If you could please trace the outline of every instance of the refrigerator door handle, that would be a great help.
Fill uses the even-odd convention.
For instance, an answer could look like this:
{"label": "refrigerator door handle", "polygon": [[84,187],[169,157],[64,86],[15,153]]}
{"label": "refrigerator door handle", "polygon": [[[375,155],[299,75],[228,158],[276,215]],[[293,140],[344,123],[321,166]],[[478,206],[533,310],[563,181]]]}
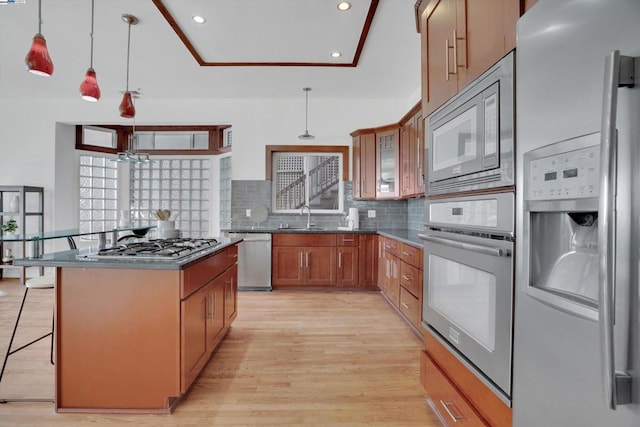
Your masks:
{"label": "refrigerator door handle", "polygon": [[616,223],[615,210],[616,206],[617,166],[616,114],[618,87],[633,87],[634,57],[622,56],[616,49],[605,59],[605,69],[601,127],[600,168],[601,173],[598,221],[599,289],[599,317],[601,370],[604,402],[607,407],[615,410],[617,405],[630,403],[631,378],[627,373],[615,371],[614,343],[614,309],[616,281]]}

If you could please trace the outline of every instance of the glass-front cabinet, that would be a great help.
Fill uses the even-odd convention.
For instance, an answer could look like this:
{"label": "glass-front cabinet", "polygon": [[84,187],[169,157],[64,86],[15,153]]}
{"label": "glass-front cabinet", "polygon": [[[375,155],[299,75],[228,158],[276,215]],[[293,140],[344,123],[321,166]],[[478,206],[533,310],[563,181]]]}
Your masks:
{"label": "glass-front cabinet", "polygon": [[376,198],[381,199],[399,197],[399,189],[400,185],[399,178],[399,155],[400,151],[399,142],[399,125],[396,124],[376,129],[377,158],[376,171],[377,187]]}

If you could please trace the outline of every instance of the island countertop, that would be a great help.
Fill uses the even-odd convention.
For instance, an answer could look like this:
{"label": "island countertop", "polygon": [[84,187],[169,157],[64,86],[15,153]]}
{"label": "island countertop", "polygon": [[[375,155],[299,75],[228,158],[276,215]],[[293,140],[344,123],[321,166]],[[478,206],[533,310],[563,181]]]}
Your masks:
{"label": "island countertop", "polygon": [[102,258],[96,255],[97,249],[93,248],[62,251],[43,255],[36,258],[27,258],[15,259],[13,264],[20,266],[90,268],[125,269],[152,270],[183,270],[198,262],[201,258],[218,253],[229,246],[239,243],[243,239],[235,237],[219,237],[217,245],[178,259],[142,259],[134,257],[108,258]]}

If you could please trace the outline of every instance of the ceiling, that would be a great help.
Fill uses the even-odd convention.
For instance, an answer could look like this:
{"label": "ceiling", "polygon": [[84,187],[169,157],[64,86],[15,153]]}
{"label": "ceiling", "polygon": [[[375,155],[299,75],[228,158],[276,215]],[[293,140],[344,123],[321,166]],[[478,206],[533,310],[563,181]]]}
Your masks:
{"label": "ceiling", "polygon": [[[170,99],[303,97],[302,87],[312,87],[311,97],[393,99],[407,99],[417,93],[420,85],[420,38],[415,28],[413,0],[351,0],[352,8],[344,13],[337,9],[338,0],[95,0],[94,47],[94,65],[103,97],[119,97],[126,82],[127,24],[122,21],[121,14],[133,14],[140,22],[131,28],[130,90],[139,90],[144,98]],[[53,76],[46,78],[34,76],[25,71],[24,58],[38,29],[38,0],[26,0],[26,4],[0,5],[0,98],[70,98],[78,96],[78,87],[90,63],[91,0],[42,0],[42,31],[55,67]],[[191,18],[196,14],[206,18],[205,24],[196,24]],[[338,59],[330,56],[335,50],[343,53]]]}

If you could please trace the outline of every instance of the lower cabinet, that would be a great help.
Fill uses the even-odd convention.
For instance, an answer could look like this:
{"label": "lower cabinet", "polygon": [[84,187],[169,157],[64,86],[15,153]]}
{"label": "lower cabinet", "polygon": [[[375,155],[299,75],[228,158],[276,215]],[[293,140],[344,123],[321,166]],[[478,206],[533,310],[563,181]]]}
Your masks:
{"label": "lower cabinet", "polygon": [[411,246],[385,236],[379,236],[379,256],[378,281],[379,287],[386,298],[408,322],[419,335],[420,333],[422,302],[422,285],[423,281],[422,274],[422,249]]}
{"label": "lower cabinet", "polygon": [[434,412],[449,425],[457,425],[506,427],[512,427],[512,410],[502,401],[446,347],[442,344],[430,333],[426,332],[424,336],[425,349],[421,354],[421,382],[428,396],[428,402]]}
{"label": "lower cabinet", "polygon": [[375,287],[377,259],[377,254],[375,250],[376,234],[340,233],[274,233],[272,237],[272,283],[273,287],[308,286]]}

